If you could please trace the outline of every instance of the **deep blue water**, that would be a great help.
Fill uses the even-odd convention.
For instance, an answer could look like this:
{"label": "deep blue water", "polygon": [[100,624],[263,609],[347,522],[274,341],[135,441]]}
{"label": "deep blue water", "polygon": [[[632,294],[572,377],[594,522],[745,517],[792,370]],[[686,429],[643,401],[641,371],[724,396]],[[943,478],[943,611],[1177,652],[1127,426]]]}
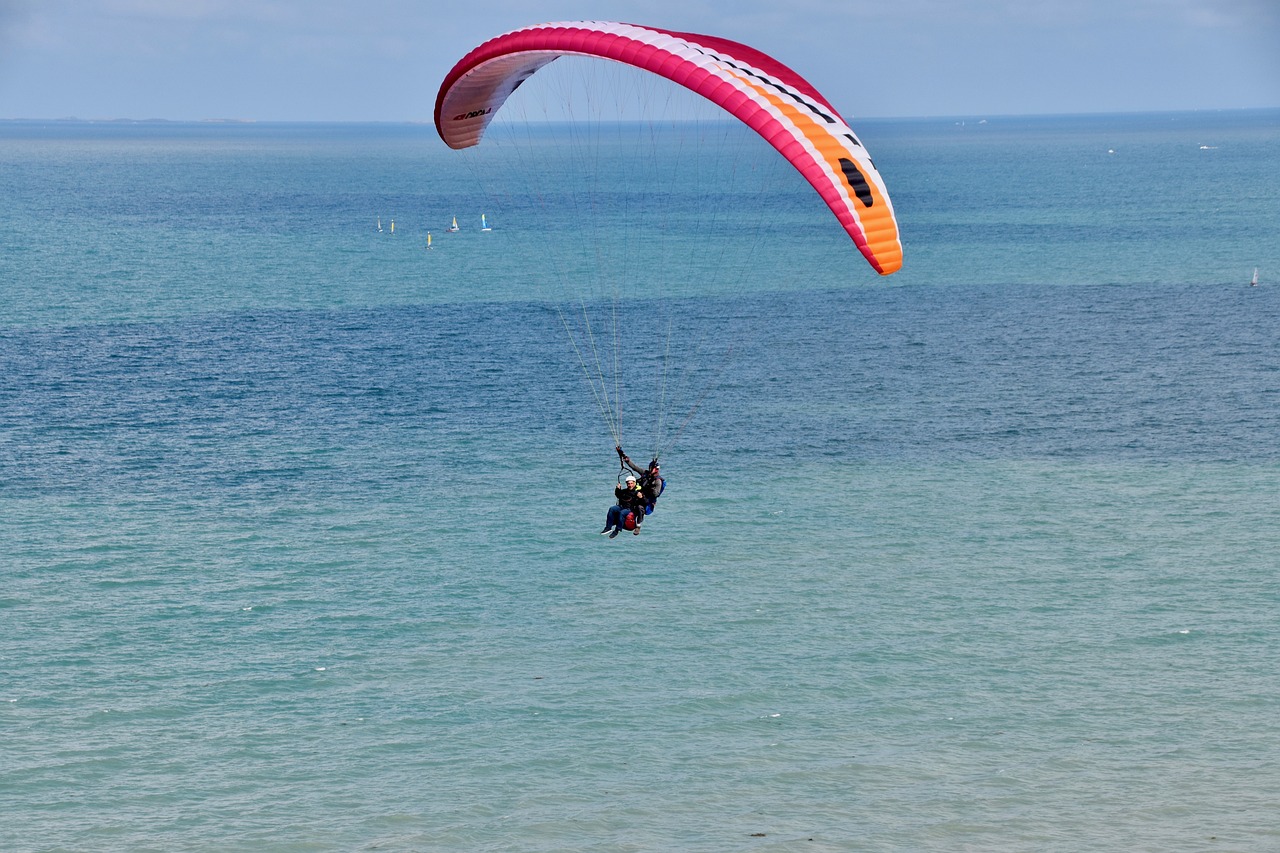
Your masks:
{"label": "deep blue water", "polygon": [[[777,237],[775,222],[806,222],[806,193],[772,185],[735,213],[746,189],[695,188],[685,175],[656,202],[627,201],[643,235],[608,261],[648,269],[617,304],[628,341],[668,322],[675,366],[668,436],[666,494],[640,537],[597,537],[616,471],[612,443],[551,301],[572,290],[600,298],[575,251],[555,204],[475,188],[476,174],[417,126],[0,124],[0,439],[0,848],[15,850],[1064,850],[1277,849],[1278,628],[1280,531],[1280,289],[1280,115],[1268,113],[872,121],[856,124],[891,188],[908,252],[903,272],[878,281],[844,239],[814,228]],[[647,452],[651,360],[661,341],[631,357],[623,432],[634,457]],[[652,226],[672,208],[695,215],[717,200],[708,232]],[[603,213],[589,240],[623,246]],[[677,271],[733,267],[723,280]],[[475,231],[482,205],[496,230]]]}

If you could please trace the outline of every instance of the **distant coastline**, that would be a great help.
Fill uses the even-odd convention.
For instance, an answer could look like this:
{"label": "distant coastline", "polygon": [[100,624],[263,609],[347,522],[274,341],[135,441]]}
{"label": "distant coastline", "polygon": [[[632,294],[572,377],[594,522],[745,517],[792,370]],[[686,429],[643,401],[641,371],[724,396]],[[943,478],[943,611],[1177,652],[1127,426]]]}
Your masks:
{"label": "distant coastline", "polygon": [[[1086,112],[1005,114],[997,113],[949,114],[905,116],[857,116],[858,122],[932,122],[939,121],[978,124],[1004,120],[1102,119],[1111,117],[1172,116],[1253,116],[1271,114],[1280,115],[1280,106],[1262,107],[1200,108]],[[75,116],[58,117],[0,117],[0,123],[43,123],[125,125],[187,125],[210,124],[241,125],[265,124],[282,125],[433,125],[433,119],[392,119],[370,120],[316,119],[203,118],[199,119],[104,117],[86,118]],[[547,119],[546,124],[559,124],[559,119]]]}
{"label": "distant coastline", "polygon": [[84,118],[71,116],[52,118],[0,118],[0,122],[47,122],[93,124],[252,124],[257,123],[257,119],[239,118],[212,118],[192,120],[157,118],[136,119],[132,118]]}

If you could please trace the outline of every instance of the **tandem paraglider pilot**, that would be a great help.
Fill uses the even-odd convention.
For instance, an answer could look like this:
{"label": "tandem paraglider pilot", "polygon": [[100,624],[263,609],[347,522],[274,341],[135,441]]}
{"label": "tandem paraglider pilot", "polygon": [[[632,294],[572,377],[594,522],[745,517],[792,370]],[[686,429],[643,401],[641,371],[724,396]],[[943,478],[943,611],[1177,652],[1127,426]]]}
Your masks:
{"label": "tandem paraglider pilot", "polygon": [[643,469],[633,463],[620,446],[616,446],[615,449],[623,466],[639,475],[638,484],[644,496],[644,515],[652,514],[658,498],[662,493],[665,487],[665,480],[661,477],[659,462],[657,456],[652,459],[647,468]]}

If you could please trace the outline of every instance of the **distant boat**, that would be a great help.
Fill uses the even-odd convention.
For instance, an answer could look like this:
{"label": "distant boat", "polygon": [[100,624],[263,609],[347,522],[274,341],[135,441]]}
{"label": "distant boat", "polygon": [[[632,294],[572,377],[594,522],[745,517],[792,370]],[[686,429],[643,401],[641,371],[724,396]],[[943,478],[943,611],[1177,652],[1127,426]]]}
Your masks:
{"label": "distant boat", "polygon": [[484,214],[482,214],[482,226],[481,231],[492,231],[492,228],[487,224],[487,220]]}
{"label": "distant boat", "polygon": [[430,231],[427,232],[426,249],[433,249],[432,242],[432,235]]}
{"label": "distant boat", "polygon": [[1259,269],[1255,268],[1250,284],[1253,288],[1258,286],[1258,270]]}
{"label": "distant boat", "polygon": [[381,222],[380,217],[378,217],[377,222],[377,231],[382,233],[383,229]]}
{"label": "distant boat", "polygon": [[390,222],[390,233],[394,234],[395,230],[395,222],[393,218]]}
{"label": "distant boat", "polygon": [[456,216],[453,216],[451,225],[445,230],[450,233],[459,231],[459,227],[457,221]]}

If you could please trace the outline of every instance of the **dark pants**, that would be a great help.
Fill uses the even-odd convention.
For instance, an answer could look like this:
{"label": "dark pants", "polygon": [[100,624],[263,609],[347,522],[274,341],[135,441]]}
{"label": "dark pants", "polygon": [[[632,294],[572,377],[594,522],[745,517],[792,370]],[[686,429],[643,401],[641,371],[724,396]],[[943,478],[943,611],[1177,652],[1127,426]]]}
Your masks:
{"label": "dark pants", "polygon": [[[605,529],[615,528],[619,530],[624,529],[624,525],[627,514],[632,511],[615,504],[608,511]],[[636,514],[637,525],[642,517]]]}

